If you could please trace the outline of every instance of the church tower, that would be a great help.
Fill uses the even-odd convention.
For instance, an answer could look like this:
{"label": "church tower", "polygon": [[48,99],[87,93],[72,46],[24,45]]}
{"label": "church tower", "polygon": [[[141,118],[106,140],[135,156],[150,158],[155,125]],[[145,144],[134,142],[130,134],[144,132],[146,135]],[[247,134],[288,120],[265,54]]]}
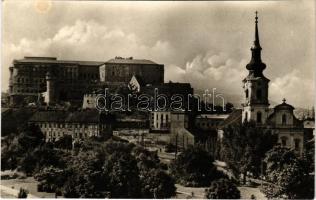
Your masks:
{"label": "church tower", "polygon": [[243,80],[243,84],[244,96],[242,106],[243,106],[242,117],[243,122],[252,120],[259,124],[265,124],[269,113],[268,89],[268,85],[270,80],[263,75],[263,71],[267,66],[262,62],[261,57],[261,51],[262,49],[260,45],[259,39],[258,24],[258,19],[257,12],[256,10],[255,25],[255,38],[251,50],[252,54],[250,62],[245,66],[249,72],[248,76]]}

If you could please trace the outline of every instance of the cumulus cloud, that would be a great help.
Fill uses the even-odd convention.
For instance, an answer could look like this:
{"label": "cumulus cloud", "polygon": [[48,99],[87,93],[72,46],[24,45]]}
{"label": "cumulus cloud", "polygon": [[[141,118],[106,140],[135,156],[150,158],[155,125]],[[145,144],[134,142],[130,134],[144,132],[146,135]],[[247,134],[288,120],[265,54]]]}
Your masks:
{"label": "cumulus cloud", "polygon": [[194,88],[201,89],[208,89],[217,88],[218,92],[224,93],[241,94],[241,80],[247,75],[247,71],[245,69],[246,60],[237,60],[230,58],[230,56],[224,53],[215,53],[210,51],[203,55],[197,55],[193,60],[186,63],[186,66],[182,68],[178,66],[167,66],[166,71],[165,78],[167,81],[169,80],[190,82]]}
{"label": "cumulus cloud", "polygon": [[[245,67],[248,61],[245,59],[238,60],[230,58],[233,56],[222,53],[209,52],[204,55],[197,55],[192,61],[188,62],[185,67],[173,66],[167,66],[166,70],[165,79],[181,82],[190,82],[195,89],[208,89],[217,88],[217,91],[226,95],[226,99],[235,103],[238,108],[238,106],[243,94],[242,91],[242,79],[246,77],[248,73]],[[312,105],[314,98],[314,84],[312,79],[301,78],[298,70],[294,70],[286,74],[271,81],[269,90],[270,94],[269,99],[273,105],[273,102],[280,103],[283,98],[287,99],[289,103],[295,106],[305,107],[305,105]]]}
{"label": "cumulus cloud", "polygon": [[300,76],[300,72],[296,69],[294,69],[294,70],[287,74],[281,77],[279,77],[272,81],[270,85],[270,93],[271,99],[272,99],[276,102],[281,103],[282,98],[286,98],[288,103],[294,105],[298,105],[304,107],[307,105],[313,105],[314,103],[314,81]]}
{"label": "cumulus cloud", "polygon": [[153,45],[145,45],[138,36],[132,33],[127,33],[119,29],[110,29],[104,25],[96,22],[92,20],[88,21],[81,20],[77,20],[74,24],[65,26],[59,29],[52,37],[48,38],[32,40],[27,38],[23,38],[17,43],[3,43],[3,59],[2,63],[3,67],[2,74],[2,88],[7,88],[8,84],[9,72],[8,68],[12,62],[12,60],[22,58],[25,56],[54,56],[60,59],[93,60],[105,61],[116,56],[130,57],[151,59],[157,62],[166,63],[170,57],[175,56],[175,51],[171,45],[166,41],[157,40]]}

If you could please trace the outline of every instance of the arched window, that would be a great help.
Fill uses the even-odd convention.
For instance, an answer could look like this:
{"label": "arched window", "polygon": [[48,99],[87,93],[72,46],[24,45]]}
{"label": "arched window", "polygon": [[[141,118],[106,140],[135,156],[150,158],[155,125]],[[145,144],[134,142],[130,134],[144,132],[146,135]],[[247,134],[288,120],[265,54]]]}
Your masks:
{"label": "arched window", "polygon": [[286,125],[287,121],[286,114],[283,114],[282,117],[282,125]]}
{"label": "arched window", "polygon": [[259,112],[257,112],[257,123],[262,123],[262,114],[259,110]]}
{"label": "arched window", "polygon": [[247,88],[245,92],[246,94],[246,98],[250,97],[249,96],[249,92]]}
{"label": "arched window", "polygon": [[262,97],[262,93],[261,89],[258,89],[256,92],[257,99],[260,100]]}

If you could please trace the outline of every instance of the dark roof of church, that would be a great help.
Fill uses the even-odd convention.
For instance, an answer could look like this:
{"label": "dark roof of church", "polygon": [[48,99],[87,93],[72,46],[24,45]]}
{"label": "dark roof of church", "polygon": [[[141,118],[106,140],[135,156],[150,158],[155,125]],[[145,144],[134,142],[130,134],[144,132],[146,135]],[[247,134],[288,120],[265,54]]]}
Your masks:
{"label": "dark roof of church", "polygon": [[117,64],[141,64],[152,65],[156,65],[158,64],[150,60],[142,59],[125,58],[113,58],[115,59],[111,59],[106,62],[106,63]]}
{"label": "dark roof of church", "polygon": [[14,63],[37,63],[54,64],[67,64],[74,65],[91,66],[99,66],[104,64],[106,62],[92,61],[83,61],[65,60],[57,60],[57,58],[53,57],[25,57],[22,59],[14,60]]}
{"label": "dark roof of church", "polygon": [[274,107],[275,110],[294,110],[295,109],[292,105],[285,103],[285,100],[284,102]]}

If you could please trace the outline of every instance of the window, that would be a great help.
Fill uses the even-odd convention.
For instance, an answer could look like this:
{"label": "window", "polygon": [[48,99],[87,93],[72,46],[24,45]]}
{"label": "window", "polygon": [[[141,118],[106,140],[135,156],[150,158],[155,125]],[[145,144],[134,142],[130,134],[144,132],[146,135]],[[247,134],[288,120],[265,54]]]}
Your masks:
{"label": "window", "polygon": [[299,151],[300,147],[300,139],[294,139],[295,146],[295,150],[298,151]]}
{"label": "window", "polygon": [[249,96],[249,92],[247,88],[245,92],[246,94],[246,98],[250,97]]}
{"label": "window", "polygon": [[243,120],[247,122],[248,120],[248,113],[246,111],[245,116],[245,120]]}
{"label": "window", "polygon": [[168,115],[166,115],[166,122],[168,122]]}
{"label": "window", "polygon": [[257,112],[257,123],[262,123],[262,114],[259,110],[259,112]]}
{"label": "window", "polygon": [[283,114],[282,117],[282,125],[286,125],[287,121],[286,114]]}
{"label": "window", "polygon": [[258,88],[257,93],[256,95],[258,100],[260,100],[262,96],[262,93],[260,88],[259,90]]}

